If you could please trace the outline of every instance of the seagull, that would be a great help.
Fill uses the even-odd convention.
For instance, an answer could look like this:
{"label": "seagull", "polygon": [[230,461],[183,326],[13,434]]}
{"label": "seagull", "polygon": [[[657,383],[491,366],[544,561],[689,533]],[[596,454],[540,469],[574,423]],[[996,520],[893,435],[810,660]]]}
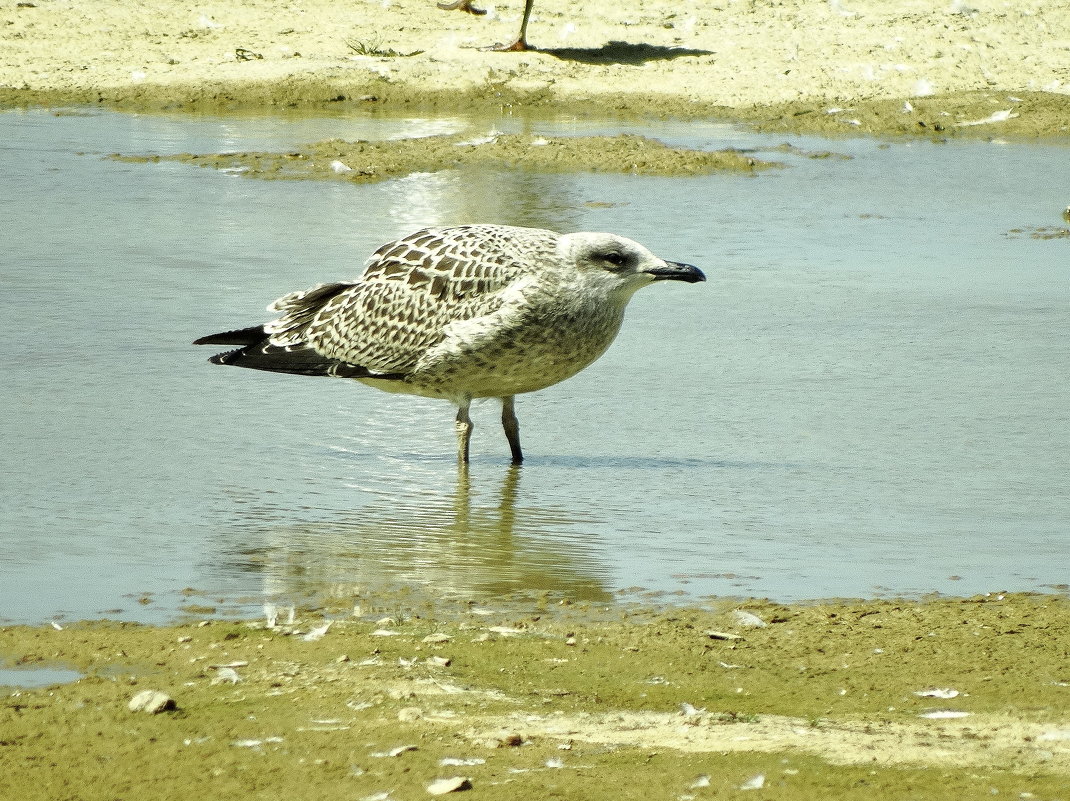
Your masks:
{"label": "seagull", "polygon": [[560,234],[549,230],[489,224],[422,229],[379,248],[370,258],[362,275],[356,280],[324,284],[282,296],[267,308],[279,316],[265,324],[201,337],[193,344],[240,346],[209,358],[211,363],[284,373],[353,379],[381,390],[448,400],[456,406],[457,461],[468,464],[472,426],[468,410],[473,399],[500,398],[503,426],[514,465],[523,461],[514,402],[515,395],[541,390],[575,375],[605,352],[618,333],[628,301],[638,289],[659,281],[702,282],[706,277],[696,266],[660,259],[639,243],[615,234],[587,232]]}
{"label": "seagull", "polygon": [[[525,0],[525,5],[518,37],[516,41],[509,45],[494,45],[483,49],[497,51],[526,51],[531,49],[526,40],[526,31],[534,0]],[[460,10],[476,15],[486,15],[486,10],[477,8],[472,4],[472,0],[454,0],[454,2],[441,2],[437,4],[441,10]]]}

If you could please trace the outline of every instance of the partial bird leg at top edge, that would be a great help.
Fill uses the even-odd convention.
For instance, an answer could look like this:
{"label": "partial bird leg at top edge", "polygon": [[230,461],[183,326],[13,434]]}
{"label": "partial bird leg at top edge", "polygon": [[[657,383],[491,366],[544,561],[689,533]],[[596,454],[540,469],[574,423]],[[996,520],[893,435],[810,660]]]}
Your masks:
{"label": "partial bird leg at top edge", "polygon": [[457,0],[447,3],[441,2],[436,5],[442,10],[460,10],[475,15],[485,15],[487,11],[473,6],[471,0]]}
{"label": "partial bird leg at top edge", "polygon": [[523,456],[520,443],[519,430],[519,425],[514,408],[514,396],[504,396],[502,400],[502,424],[508,441],[512,456],[512,463],[517,466],[523,462]]}
{"label": "partial bird leg at top edge", "polygon": [[481,49],[489,51],[510,52],[522,52],[531,49],[526,40],[526,31],[534,0],[525,0],[525,6],[518,38],[511,45],[494,45]]}
{"label": "partial bird leg at top edge", "polygon": [[458,448],[458,463],[466,465],[469,461],[469,448],[472,430],[473,426],[469,414],[471,399],[467,398],[458,405],[458,409],[455,426],[457,436]]}

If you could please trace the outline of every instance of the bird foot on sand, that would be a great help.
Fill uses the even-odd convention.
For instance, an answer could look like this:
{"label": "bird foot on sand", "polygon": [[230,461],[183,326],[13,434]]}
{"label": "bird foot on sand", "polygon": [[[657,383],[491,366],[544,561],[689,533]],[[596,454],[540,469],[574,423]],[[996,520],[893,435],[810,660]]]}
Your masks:
{"label": "bird foot on sand", "polygon": [[445,10],[460,10],[475,15],[486,15],[487,11],[484,9],[480,9],[473,6],[471,0],[455,0],[454,2],[444,3],[441,2],[437,4],[438,8]]}
{"label": "bird foot on sand", "polygon": [[483,51],[500,52],[526,52],[534,49],[529,46],[525,40],[521,38],[508,45],[496,44],[478,48]]}

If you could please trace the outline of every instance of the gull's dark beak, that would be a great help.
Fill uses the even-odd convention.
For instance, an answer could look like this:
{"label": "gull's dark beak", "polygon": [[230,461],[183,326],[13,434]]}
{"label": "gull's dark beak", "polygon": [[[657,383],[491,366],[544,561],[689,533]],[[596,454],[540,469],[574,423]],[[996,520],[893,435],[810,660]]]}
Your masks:
{"label": "gull's dark beak", "polygon": [[652,268],[645,271],[649,275],[653,276],[654,280],[676,280],[691,283],[702,282],[706,280],[704,273],[694,266],[682,263],[666,261],[663,266]]}

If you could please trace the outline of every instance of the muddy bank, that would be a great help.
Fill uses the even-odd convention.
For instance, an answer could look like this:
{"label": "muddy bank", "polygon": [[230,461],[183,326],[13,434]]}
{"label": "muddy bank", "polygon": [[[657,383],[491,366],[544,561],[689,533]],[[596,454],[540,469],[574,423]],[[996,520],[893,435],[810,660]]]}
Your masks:
{"label": "muddy bank", "polygon": [[213,154],[180,154],[169,156],[146,156],[115,154],[111,158],[122,161],[143,162],[172,161],[237,172],[251,177],[289,179],[329,179],[362,182],[372,182],[419,172],[432,172],[460,168],[519,169],[543,172],[584,171],[615,172],[653,176],[676,176],[706,174],[717,171],[754,172],[776,166],[733,150],[711,152],[669,147],[656,140],[632,135],[581,137],[547,137],[496,133],[485,136],[452,135],[420,137],[379,142],[330,140],[311,144],[285,153],[250,152]]}
{"label": "muddy bank", "polygon": [[562,0],[537,0],[529,31],[534,53],[484,52],[477,47],[515,38],[521,4],[489,5],[486,17],[439,11],[430,0],[357,0],[352,3],[306,0],[292,7],[261,1],[222,0],[204,8],[151,0],[133,7],[110,0],[37,0],[0,4],[0,104],[102,103],[128,109],[214,110],[243,108],[378,109],[393,111],[544,110],[548,113],[704,116],[745,119],[778,130],[973,136],[1065,136],[1070,122],[1070,6],[1042,2],[882,0],[840,0],[836,2],[728,0],[719,3],[593,0],[579,8]]}
{"label": "muddy bank", "polygon": [[843,104],[807,101],[732,109],[731,118],[749,123],[759,131],[793,133],[802,132],[826,135],[864,134],[883,136],[917,136],[940,140],[958,138],[1052,139],[1070,141],[1070,96],[1035,92],[1001,92],[979,91],[932,97],[912,97],[900,99],[861,99]]}
{"label": "muddy bank", "polygon": [[[100,799],[150,794],[157,798],[271,797],[424,798],[435,779],[461,777],[481,797],[646,798],[653,778],[669,797],[752,797],[748,787],[785,799],[1063,796],[1070,776],[1069,657],[1070,605],[1063,596],[993,595],[959,600],[851,602],[786,606],[751,600],[695,611],[546,604],[536,608],[491,609],[472,604],[448,616],[394,598],[392,615],[346,604],[301,612],[293,625],[213,621],[163,627],[110,623],[0,628],[0,653],[10,666],[67,665],[86,674],[77,682],[7,695],[0,703],[0,784],[5,796],[29,799]],[[132,696],[148,688],[171,696],[176,707],[154,715],[128,709]]]}

